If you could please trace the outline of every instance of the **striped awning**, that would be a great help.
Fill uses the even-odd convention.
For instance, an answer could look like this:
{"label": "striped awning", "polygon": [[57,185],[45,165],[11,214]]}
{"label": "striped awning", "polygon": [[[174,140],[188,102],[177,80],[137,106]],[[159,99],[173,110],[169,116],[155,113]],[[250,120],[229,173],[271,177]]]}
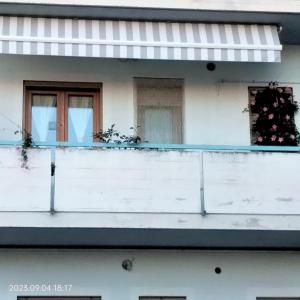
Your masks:
{"label": "striped awning", "polygon": [[0,16],[0,53],[10,54],[91,57],[135,59],[178,60],[230,61],[245,62],[280,62],[280,53],[282,49],[280,43],[276,26],[270,25],[207,24],[199,23],[140,22],[126,21],[112,21],[44,18]]}

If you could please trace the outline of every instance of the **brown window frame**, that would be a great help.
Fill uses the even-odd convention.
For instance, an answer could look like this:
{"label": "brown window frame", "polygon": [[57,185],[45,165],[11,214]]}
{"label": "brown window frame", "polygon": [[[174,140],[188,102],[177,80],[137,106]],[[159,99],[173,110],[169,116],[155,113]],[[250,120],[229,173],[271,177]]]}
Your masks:
{"label": "brown window frame", "polygon": [[[86,96],[93,96],[93,133],[99,132],[102,128],[103,117],[102,116],[102,83],[57,82],[35,81],[24,81],[24,99],[23,122],[23,127],[26,133],[31,133],[32,129],[32,95],[36,94],[55,95],[57,100],[57,116],[56,135],[57,141],[64,142],[68,141],[68,102],[69,96],[75,95]],[[94,136],[94,141],[98,141],[97,140]]]}

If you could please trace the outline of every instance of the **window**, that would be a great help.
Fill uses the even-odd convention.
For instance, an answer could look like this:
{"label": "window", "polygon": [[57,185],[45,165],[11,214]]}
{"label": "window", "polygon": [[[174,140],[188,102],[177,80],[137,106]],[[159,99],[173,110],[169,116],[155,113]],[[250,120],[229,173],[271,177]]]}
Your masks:
{"label": "window", "polygon": [[150,297],[146,296],[148,297],[140,297],[139,300],[186,300],[186,297],[156,297],[158,296],[154,297]]}
{"label": "window", "polygon": [[101,96],[100,98],[101,85],[95,84],[62,83],[25,82],[25,122],[24,127],[27,132],[32,134],[33,141],[39,143],[52,143],[56,141],[67,141],[73,143],[78,143],[87,144],[93,142],[93,134],[100,130],[102,121],[101,114]]}
{"label": "window", "polygon": [[175,79],[151,79],[141,78],[136,80],[137,110],[137,124],[139,127],[139,135],[143,141],[146,141],[150,143],[176,143],[182,143],[182,109],[183,87],[183,80]]}
{"label": "window", "polygon": [[18,300],[101,300],[101,297],[81,297],[83,296],[77,297],[67,297],[69,296],[61,297],[53,297],[49,296],[43,297],[38,297],[34,296],[36,297],[18,297]]}

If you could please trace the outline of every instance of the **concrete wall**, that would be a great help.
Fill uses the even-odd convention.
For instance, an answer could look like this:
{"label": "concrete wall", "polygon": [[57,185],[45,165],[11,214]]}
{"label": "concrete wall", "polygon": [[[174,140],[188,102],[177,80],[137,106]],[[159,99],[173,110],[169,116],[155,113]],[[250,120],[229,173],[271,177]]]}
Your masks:
{"label": "concrete wall", "polygon": [[[229,153],[207,152],[203,153],[203,170],[200,152],[191,152],[144,150],[103,150],[57,149],[56,154],[55,197],[55,209],[59,212],[87,212],[142,213],[174,213],[185,214],[189,213],[200,214],[201,210],[201,182],[204,181],[204,194],[205,206],[208,213],[243,214],[300,214],[300,190],[297,184],[300,178],[298,174],[300,163],[300,156],[296,154],[270,153]],[[0,148],[0,194],[9,195],[9,202],[5,196],[0,199],[0,210],[5,211],[48,211],[50,194],[50,150],[44,149],[29,150],[29,157],[28,168],[21,168],[20,151],[14,149]],[[7,180],[8,177],[15,180]]]}
{"label": "concrete wall", "polygon": [[0,160],[0,194],[4,196],[0,196],[0,210],[23,211],[23,210],[28,211],[28,210],[37,211],[49,210],[50,204],[49,205],[50,187],[49,180],[50,172],[49,168],[50,158],[50,150],[45,149],[37,151],[33,151],[30,153],[31,159],[31,163],[30,170],[21,167],[23,163],[21,157],[21,149],[13,149],[15,148],[5,149],[1,148],[0,152],[3,156]]}
{"label": "concrete wall", "polygon": [[56,159],[56,210],[61,211],[76,211],[125,212],[134,213],[138,212],[157,213],[200,213],[200,183],[201,179],[200,162],[201,156],[197,153],[168,152],[128,150],[121,151],[117,150],[66,150],[57,150]]}
{"label": "concrete wall", "polygon": [[[43,296],[102,296],[102,300],[138,300],[140,296],[186,296],[188,300],[197,300],[201,299],[212,300],[222,299],[227,300],[256,300],[256,297],[300,297],[299,276],[300,261],[299,253],[211,252],[134,251],[68,250],[13,250],[9,249],[0,251],[0,286],[1,300],[16,300],[20,295]],[[52,284],[73,285],[70,292],[16,292],[9,292],[10,285],[27,285],[35,284],[40,285]],[[124,259],[133,259],[133,269],[129,272],[122,269],[121,264]],[[218,276],[214,271],[217,266],[223,270]]]}
{"label": "concrete wall", "polygon": [[221,213],[260,214],[296,214],[300,213],[300,190],[298,183],[300,179],[298,172],[298,164],[300,167],[300,155],[296,154],[272,153],[205,153],[204,160],[204,183],[206,208],[208,212],[215,213]]}
{"label": "concrete wall", "polygon": [[300,177],[298,173],[300,165],[300,154],[268,153],[229,153],[207,152],[203,154],[203,168],[202,170],[201,153],[195,152],[120,150],[58,150],[56,157],[57,172],[56,177],[56,210],[61,211],[82,211],[148,213],[178,213],[183,214],[190,213],[199,214],[201,210],[201,197],[200,192],[202,179],[204,183],[204,196],[205,208],[208,213],[241,214],[276,214],[281,215],[300,214],[300,188],[298,184]]}
{"label": "concrete wall", "polygon": [[[248,85],[263,85],[267,83],[250,83],[254,80],[266,82],[277,80],[294,88],[296,99],[300,97],[299,61],[300,47],[290,46],[284,48],[282,64],[268,63],[217,63],[217,68],[215,72],[206,71],[206,62],[127,61],[77,58],[49,57],[39,57],[4,55],[0,55],[0,140],[17,139],[21,137],[12,133],[22,124],[23,86],[23,80],[75,81],[84,82],[103,82],[103,99],[104,129],[116,122],[118,129],[126,132],[135,122],[135,104],[133,84],[133,77],[162,77],[183,78],[185,82],[183,117],[184,117],[184,143],[213,144],[233,144],[250,145],[249,115],[241,112],[248,104]],[[221,80],[230,80],[234,83],[222,83]],[[299,128],[300,122],[300,114],[296,120]]]}

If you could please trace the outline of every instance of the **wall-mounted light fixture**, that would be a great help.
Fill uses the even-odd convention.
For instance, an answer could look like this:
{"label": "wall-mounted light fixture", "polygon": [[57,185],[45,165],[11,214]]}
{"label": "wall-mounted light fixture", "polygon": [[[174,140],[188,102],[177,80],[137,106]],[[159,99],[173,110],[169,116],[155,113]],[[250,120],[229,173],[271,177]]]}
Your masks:
{"label": "wall-mounted light fixture", "polygon": [[215,70],[216,69],[216,65],[215,64],[210,62],[211,63],[207,63],[206,67],[208,71],[212,71],[211,72]]}
{"label": "wall-mounted light fixture", "polygon": [[125,259],[122,263],[122,268],[127,271],[131,271],[133,267],[133,263],[132,260],[128,259]]}

